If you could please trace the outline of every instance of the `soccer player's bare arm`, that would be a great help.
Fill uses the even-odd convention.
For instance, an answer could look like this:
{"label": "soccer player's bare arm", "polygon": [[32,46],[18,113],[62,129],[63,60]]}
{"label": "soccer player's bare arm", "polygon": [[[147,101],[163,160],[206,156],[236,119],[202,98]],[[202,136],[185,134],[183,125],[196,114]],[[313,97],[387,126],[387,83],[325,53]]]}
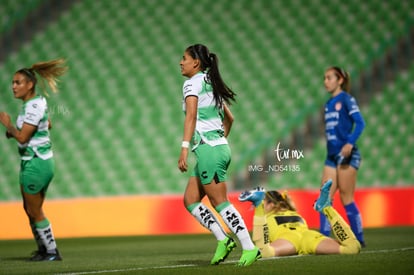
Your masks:
{"label": "soccer player's bare arm", "polygon": [[224,105],[223,103],[224,111],[224,118],[223,122],[224,130],[224,136],[226,137],[229,135],[231,128],[232,125],[234,120],[234,117],[230,110],[225,103]]}
{"label": "soccer player's bare arm", "polygon": [[23,144],[28,142],[36,130],[37,128],[37,126],[26,123],[24,123],[22,129],[20,130],[16,129],[14,126],[10,126],[7,130],[13,138],[14,137],[19,143]]}
{"label": "soccer player's bare arm", "polygon": [[22,144],[28,142],[33,134],[36,130],[37,126],[26,123],[24,123],[22,128],[21,130],[15,129],[17,128],[13,126],[11,122],[10,117],[7,113],[2,112],[1,114],[0,112],[0,121],[6,128],[6,136],[10,138],[10,137],[14,137],[18,142]]}

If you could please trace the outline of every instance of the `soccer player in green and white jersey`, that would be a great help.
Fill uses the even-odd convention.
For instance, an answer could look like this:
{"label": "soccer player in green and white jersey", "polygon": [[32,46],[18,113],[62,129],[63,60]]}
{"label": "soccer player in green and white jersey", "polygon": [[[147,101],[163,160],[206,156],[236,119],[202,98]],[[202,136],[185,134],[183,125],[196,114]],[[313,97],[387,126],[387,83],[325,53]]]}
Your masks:
{"label": "soccer player in green and white jersey", "polygon": [[236,245],[235,241],[227,235],[211,210],[201,202],[203,197],[207,196],[211,204],[221,216],[228,227],[238,238],[244,251],[237,265],[242,266],[248,266],[261,257],[260,251],[253,243],[243,219],[240,214],[228,200],[226,182],[227,170],[231,160],[231,152],[226,138],[229,133],[233,121],[233,117],[227,105],[235,100],[235,94],[223,81],[219,73],[217,56],[209,51],[205,45],[196,44],[187,48],[180,63],[182,75],[189,78],[183,85],[183,109],[185,113],[184,129],[182,146],[178,164],[179,171],[186,172],[188,168],[187,161],[189,146],[195,154],[197,162],[189,180],[184,195],[184,203],[188,211],[205,227],[213,233],[218,241],[216,252],[211,261],[211,265],[216,265],[225,260]]}
{"label": "soccer player in green and white jersey", "polygon": [[56,261],[62,259],[57,249],[51,225],[44,213],[42,207],[48,187],[54,175],[54,164],[49,133],[51,125],[48,112],[46,99],[42,96],[37,94],[35,90],[37,79],[36,74],[44,78],[53,92],[57,91],[56,83],[57,77],[63,75],[66,70],[63,59],[58,59],[45,62],[40,62],[35,64],[30,68],[24,68],[17,71],[14,75],[12,83],[12,87],[15,98],[23,100],[23,105],[17,119],[16,128],[11,122],[10,116],[4,112],[0,112],[0,123],[6,127],[6,137],[16,139],[18,143],[19,153],[21,157],[20,183],[20,187],[23,200],[24,209],[29,219],[31,229],[38,246],[38,250],[34,253],[30,259],[32,261]]}

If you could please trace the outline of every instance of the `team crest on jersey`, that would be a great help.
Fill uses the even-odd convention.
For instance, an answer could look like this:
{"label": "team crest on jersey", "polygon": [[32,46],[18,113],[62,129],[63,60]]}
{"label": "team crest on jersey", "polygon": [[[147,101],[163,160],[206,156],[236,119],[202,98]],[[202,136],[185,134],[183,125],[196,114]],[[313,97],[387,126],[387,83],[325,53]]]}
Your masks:
{"label": "team crest on jersey", "polygon": [[342,103],[341,102],[337,102],[335,105],[335,109],[336,111],[340,111],[342,107]]}

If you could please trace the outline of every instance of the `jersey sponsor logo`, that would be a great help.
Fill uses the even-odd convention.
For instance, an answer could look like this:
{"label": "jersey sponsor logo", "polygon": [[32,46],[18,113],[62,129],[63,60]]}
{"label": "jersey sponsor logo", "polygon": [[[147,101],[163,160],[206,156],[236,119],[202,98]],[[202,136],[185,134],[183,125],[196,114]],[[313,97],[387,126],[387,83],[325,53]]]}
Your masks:
{"label": "jersey sponsor logo", "polygon": [[325,120],[332,119],[339,119],[339,114],[336,110],[335,112],[327,112],[325,115]]}
{"label": "jersey sponsor logo", "polygon": [[36,116],[36,114],[28,112],[26,114],[25,120],[28,121],[34,121],[34,119]]}
{"label": "jersey sponsor logo", "polygon": [[266,223],[263,227],[264,235],[264,243],[266,244],[270,243],[270,239],[269,234],[270,236],[269,229],[269,228],[267,224]]}
{"label": "jersey sponsor logo", "polygon": [[336,121],[331,121],[327,122],[325,126],[326,130],[334,129],[338,124],[338,123],[337,119]]}
{"label": "jersey sponsor logo", "polygon": [[303,219],[299,216],[276,216],[275,219],[277,224],[292,223],[304,223]]}
{"label": "jersey sponsor logo", "polygon": [[202,171],[201,176],[204,180],[205,179],[208,178],[207,171]]}
{"label": "jersey sponsor logo", "polygon": [[185,96],[186,94],[192,91],[192,84],[191,83],[186,85],[185,85],[183,89],[184,91]]}

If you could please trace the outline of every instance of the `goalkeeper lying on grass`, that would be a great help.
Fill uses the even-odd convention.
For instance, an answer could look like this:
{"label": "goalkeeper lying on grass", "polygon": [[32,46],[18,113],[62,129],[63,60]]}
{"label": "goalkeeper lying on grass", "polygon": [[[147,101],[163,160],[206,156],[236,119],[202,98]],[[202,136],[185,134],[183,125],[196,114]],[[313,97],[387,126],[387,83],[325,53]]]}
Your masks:
{"label": "goalkeeper lying on grass", "polygon": [[305,220],[298,214],[294,205],[289,197],[286,193],[281,194],[277,191],[267,191],[259,187],[253,190],[243,192],[239,197],[239,201],[249,201],[253,203],[255,207],[255,211],[253,221],[253,240],[256,246],[260,248],[263,257],[286,256],[301,254],[356,254],[360,252],[361,246],[349,226],[332,206],[329,196],[329,192],[332,182],[330,179],[322,187],[319,197],[314,205],[314,209],[324,214],[330,222],[335,239],[327,237],[317,231],[309,229]]}

